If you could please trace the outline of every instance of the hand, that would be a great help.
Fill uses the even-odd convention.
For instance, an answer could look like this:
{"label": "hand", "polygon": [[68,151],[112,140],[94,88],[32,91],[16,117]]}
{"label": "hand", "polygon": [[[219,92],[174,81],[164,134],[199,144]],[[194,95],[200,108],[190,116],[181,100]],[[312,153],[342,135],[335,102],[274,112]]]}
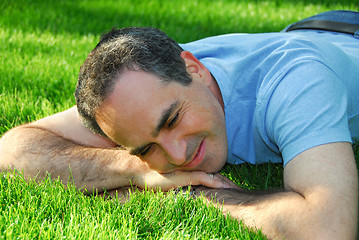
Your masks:
{"label": "hand", "polygon": [[223,189],[217,189],[201,186],[197,187],[194,187],[194,189],[193,194],[197,197],[198,197],[202,196],[215,203],[226,205],[236,205],[242,203],[244,196],[246,195],[244,190],[241,190],[241,188]]}
{"label": "hand", "polygon": [[133,179],[133,184],[141,188],[154,189],[154,190],[161,189],[161,191],[166,191],[180,187],[192,185],[191,186],[201,185],[206,186],[212,188],[239,188],[236,184],[231,181],[226,177],[219,174],[208,174],[204,172],[198,171],[176,171],[171,173],[161,174],[155,171],[151,170]]}

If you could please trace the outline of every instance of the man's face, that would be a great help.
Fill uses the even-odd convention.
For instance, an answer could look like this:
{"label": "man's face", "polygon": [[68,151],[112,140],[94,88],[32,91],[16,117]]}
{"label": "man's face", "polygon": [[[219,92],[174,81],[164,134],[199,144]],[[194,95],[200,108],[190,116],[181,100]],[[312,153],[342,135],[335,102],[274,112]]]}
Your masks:
{"label": "man's face", "polygon": [[113,91],[95,117],[99,125],[112,141],[123,146],[133,154],[138,156],[147,163],[149,167],[161,173],[166,173],[178,170],[191,171],[198,170],[208,172],[217,172],[224,166],[227,156],[227,142],[223,109],[211,91],[201,79],[201,77],[194,76],[192,82],[188,87],[175,82],[166,84],[155,75],[141,71],[126,70],[120,76]]}

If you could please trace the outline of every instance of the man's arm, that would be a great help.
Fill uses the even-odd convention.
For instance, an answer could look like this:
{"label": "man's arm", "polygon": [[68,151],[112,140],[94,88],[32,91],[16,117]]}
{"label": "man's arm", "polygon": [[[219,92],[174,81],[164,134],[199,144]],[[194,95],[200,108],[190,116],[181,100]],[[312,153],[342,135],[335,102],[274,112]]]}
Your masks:
{"label": "man's arm", "polygon": [[223,204],[223,210],[239,220],[243,220],[246,225],[259,229],[270,238],[299,239],[355,239],[357,230],[358,210],[358,181],[357,170],[351,144],[347,143],[331,143],[312,148],[300,154],[289,162],[285,167],[284,174],[285,190],[275,193],[252,194],[246,191],[202,189],[208,198],[216,193],[216,200]]}
{"label": "man's arm", "polygon": [[220,183],[215,181],[205,173],[199,172],[180,172],[164,175],[158,173],[148,168],[146,164],[136,157],[131,155],[126,151],[116,148],[116,144],[105,138],[94,134],[88,129],[83,127],[78,116],[76,106],[63,112],[45,118],[32,123],[15,128],[6,133],[0,140],[0,170],[4,171],[16,169],[24,174],[25,178],[32,178],[36,176],[40,179],[46,176],[47,171],[54,178],[60,177],[65,184],[69,180],[74,182],[79,189],[85,187],[90,191],[97,189],[100,193],[105,189],[109,190],[119,188],[133,184],[141,188],[147,187],[152,188],[161,187],[163,191],[180,186],[203,184],[215,187],[224,187]]}
{"label": "man's arm", "polygon": [[[68,110],[20,127],[11,130],[2,137],[0,143],[0,164],[1,170],[11,170],[16,169],[24,174],[25,178],[38,176],[36,177],[41,178],[46,176],[46,172],[50,173],[52,177],[57,178],[59,175],[65,184],[69,180],[73,180],[77,187],[81,187],[86,186],[87,189],[97,188],[101,191],[104,188],[111,188],[130,185],[129,182],[134,174],[134,165],[140,168],[142,163],[133,157],[128,155],[123,151],[117,151],[114,144],[110,141],[100,136],[95,135],[89,130],[83,127],[78,117],[76,106]],[[125,159],[126,157],[127,161],[114,161],[114,159]]]}

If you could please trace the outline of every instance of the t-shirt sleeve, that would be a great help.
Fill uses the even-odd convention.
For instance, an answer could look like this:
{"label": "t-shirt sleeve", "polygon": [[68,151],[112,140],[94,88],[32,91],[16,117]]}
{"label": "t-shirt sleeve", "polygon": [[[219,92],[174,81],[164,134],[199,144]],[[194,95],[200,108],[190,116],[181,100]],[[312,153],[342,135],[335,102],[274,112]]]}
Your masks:
{"label": "t-shirt sleeve", "polygon": [[268,105],[266,115],[266,123],[267,133],[271,141],[276,144],[282,155],[284,165],[286,164],[297,155],[306,150],[319,145],[336,142],[351,142],[351,138],[348,125],[347,114],[347,107],[348,101],[347,92],[342,80],[328,67],[320,62],[313,60],[299,63],[295,66],[282,77],[280,82],[272,93]]}

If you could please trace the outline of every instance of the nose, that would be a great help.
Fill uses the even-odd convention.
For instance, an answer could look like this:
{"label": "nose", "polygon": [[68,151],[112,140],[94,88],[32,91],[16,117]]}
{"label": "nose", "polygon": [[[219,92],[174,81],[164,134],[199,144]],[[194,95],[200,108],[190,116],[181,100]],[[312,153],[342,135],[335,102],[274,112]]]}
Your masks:
{"label": "nose", "polygon": [[168,162],[176,166],[178,166],[183,165],[186,161],[186,156],[187,144],[185,139],[173,138],[172,139],[169,135],[168,137],[162,139],[160,144],[164,153],[166,156]]}

